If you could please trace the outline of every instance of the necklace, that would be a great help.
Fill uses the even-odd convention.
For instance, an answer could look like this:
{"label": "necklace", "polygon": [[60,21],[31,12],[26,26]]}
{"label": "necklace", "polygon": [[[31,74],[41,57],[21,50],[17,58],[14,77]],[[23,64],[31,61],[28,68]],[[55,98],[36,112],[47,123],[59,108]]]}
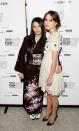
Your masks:
{"label": "necklace", "polygon": [[39,41],[40,37],[35,37],[35,42],[37,43]]}

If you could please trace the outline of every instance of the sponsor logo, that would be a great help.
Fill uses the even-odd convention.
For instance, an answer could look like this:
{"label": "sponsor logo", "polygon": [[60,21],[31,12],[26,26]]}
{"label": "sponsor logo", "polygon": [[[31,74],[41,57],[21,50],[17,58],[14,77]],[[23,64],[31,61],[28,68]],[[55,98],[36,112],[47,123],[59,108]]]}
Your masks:
{"label": "sponsor logo", "polygon": [[0,2],[0,5],[4,5],[2,6],[7,5],[8,5],[8,2]]}
{"label": "sponsor logo", "polygon": [[65,0],[54,0],[54,3],[60,4],[64,4],[65,2]]}
{"label": "sponsor logo", "polygon": [[6,30],[6,32],[10,32],[10,33],[14,31],[12,30]]}
{"label": "sponsor logo", "polygon": [[14,56],[14,54],[8,54],[8,56]]}
{"label": "sponsor logo", "polygon": [[73,89],[75,86],[75,82],[71,82],[73,81],[69,82],[64,82],[64,88],[71,89]]}
{"label": "sponsor logo", "polygon": [[10,77],[16,77],[16,75],[10,75]]}
{"label": "sponsor logo", "polygon": [[15,88],[20,89],[22,86],[23,85],[19,82],[9,82],[9,88]]}
{"label": "sponsor logo", "polygon": [[5,45],[8,46],[19,46],[20,40],[19,38],[6,38],[5,41]]}
{"label": "sponsor logo", "polygon": [[63,75],[64,79],[65,77],[68,78],[70,77],[67,75]]}
{"label": "sponsor logo", "polygon": [[79,42],[79,38],[63,38],[62,43],[64,46],[77,46]]}
{"label": "sponsor logo", "polygon": [[65,32],[72,32],[72,29],[66,29]]}
{"label": "sponsor logo", "polygon": [[71,56],[71,54],[64,54],[64,56]]}
{"label": "sponsor logo", "polygon": [[68,95],[66,94],[62,94],[62,97],[68,97]]}
{"label": "sponsor logo", "polygon": [[63,38],[62,44],[66,46],[70,45],[70,38]]}

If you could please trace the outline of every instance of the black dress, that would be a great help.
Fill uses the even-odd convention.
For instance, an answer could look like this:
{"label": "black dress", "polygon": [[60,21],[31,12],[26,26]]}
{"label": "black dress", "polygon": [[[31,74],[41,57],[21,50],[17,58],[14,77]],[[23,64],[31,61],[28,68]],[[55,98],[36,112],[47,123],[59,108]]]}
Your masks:
{"label": "black dress", "polygon": [[[34,43],[36,42],[31,40],[31,36],[26,36],[23,41],[22,45],[19,52],[17,61],[15,66],[15,70],[20,72],[24,74],[24,80],[21,81],[24,82],[24,87],[23,102],[25,110],[30,114],[34,114],[39,113],[42,111],[42,102],[43,94],[40,87],[38,87],[39,74],[41,62],[43,55],[43,49],[42,42],[42,38],[40,38],[40,40],[36,43]],[[32,56],[30,56],[29,50],[33,51],[32,52]],[[31,46],[32,45],[34,46]]]}

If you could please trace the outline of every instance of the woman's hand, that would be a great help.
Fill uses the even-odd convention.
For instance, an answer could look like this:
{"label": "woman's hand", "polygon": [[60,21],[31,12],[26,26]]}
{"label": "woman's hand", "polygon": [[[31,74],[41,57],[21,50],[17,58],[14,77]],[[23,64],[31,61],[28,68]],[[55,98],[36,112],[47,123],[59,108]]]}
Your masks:
{"label": "woman's hand", "polygon": [[18,75],[20,79],[24,79],[24,77],[23,73],[20,73],[19,71]]}
{"label": "woman's hand", "polygon": [[53,81],[53,78],[52,77],[48,77],[47,82],[47,86],[51,86]]}

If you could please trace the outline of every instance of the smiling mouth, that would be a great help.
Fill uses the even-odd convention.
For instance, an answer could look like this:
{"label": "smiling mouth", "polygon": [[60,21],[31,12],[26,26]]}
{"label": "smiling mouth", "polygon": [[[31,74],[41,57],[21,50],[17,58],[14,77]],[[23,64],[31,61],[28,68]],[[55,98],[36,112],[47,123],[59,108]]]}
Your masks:
{"label": "smiling mouth", "polygon": [[35,32],[38,33],[40,33],[40,31]]}

